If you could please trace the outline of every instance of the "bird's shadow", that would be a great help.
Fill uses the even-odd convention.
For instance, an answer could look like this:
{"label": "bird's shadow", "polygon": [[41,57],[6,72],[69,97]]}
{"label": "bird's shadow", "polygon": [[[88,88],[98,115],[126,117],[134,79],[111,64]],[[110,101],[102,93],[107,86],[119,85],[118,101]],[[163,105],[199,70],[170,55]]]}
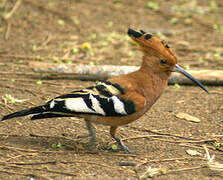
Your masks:
{"label": "bird's shadow", "polygon": [[44,136],[35,135],[31,134],[29,136],[17,135],[12,135],[0,134],[0,149],[5,149],[3,148],[9,149],[13,149],[28,151],[72,151],[75,153],[83,153],[88,152],[88,139],[79,139],[75,138],[73,139],[65,137]]}

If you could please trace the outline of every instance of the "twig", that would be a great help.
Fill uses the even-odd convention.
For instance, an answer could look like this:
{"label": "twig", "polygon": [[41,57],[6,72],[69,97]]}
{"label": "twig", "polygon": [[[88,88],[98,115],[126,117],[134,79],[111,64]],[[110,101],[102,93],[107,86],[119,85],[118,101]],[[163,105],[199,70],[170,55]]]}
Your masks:
{"label": "twig", "polygon": [[153,168],[149,167],[146,172],[142,174],[139,178],[140,180],[143,179],[147,179],[149,177],[153,177],[167,174],[175,172],[179,172],[183,171],[194,170],[198,169],[205,168],[204,166],[198,166],[196,167],[184,168],[172,170],[169,170],[165,168]]}
{"label": "twig", "polygon": [[7,163],[8,164],[4,163],[0,163],[0,165],[5,166],[12,168],[17,168],[29,170],[34,171],[41,171],[51,173],[60,174],[68,176],[77,176],[76,174],[68,173],[70,172],[65,172],[50,170],[38,168],[28,167],[23,167],[16,165],[10,165]]}
{"label": "twig", "polygon": [[10,12],[5,14],[3,17],[3,18],[6,22],[7,23],[7,27],[4,38],[6,39],[4,40],[8,40],[11,28],[11,22],[9,20],[18,8],[20,5],[22,1],[23,0],[17,0],[15,4]]}
{"label": "twig", "polygon": [[[175,143],[175,142],[178,143],[177,141],[173,141],[166,139],[158,138],[154,138],[154,136],[157,137],[164,137],[166,136],[158,135],[138,135],[140,136],[136,136],[124,138],[121,140],[124,141],[135,139],[144,138],[149,138],[157,140],[157,139],[163,141]],[[108,144],[110,147],[110,145],[115,143],[117,141],[113,141]]]}
{"label": "twig", "polygon": [[42,179],[51,180],[52,180],[52,179],[45,176],[40,175],[42,176],[40,176],[38,173],[38,175],[31,173],[26,173],[16,172],[12,171],[0,170],[1,173],[11,174],[16,175],[29,176]]}
{"label": "twig", "polygon": [[157,138],[151,138],[153,139],[157,139],[158,140],[170,142],[177,143],[203,143],[216,142],[216,139],[211,139],[203,140],[189,141],[170,141],[165,139]]}
{"label": "twig", "polygon": [[39,48],[43,46],[45,46],[50,42],[52,38],[51,34],[48,34],[45,40],[40,44]]}
{"label": "twig", "polygon": [[[57,150],[48,150],[50,151],[44,150],[46,151],[42,150],[28,149],[27,149],[15,147],[4,145],[2,146],[0,146],[0,149],[6,149],[18,152],[19,151],[29,152],[38,153],[58,153],[56,154],[60,153],[75,152],[72,150],[61,151]],[[135,157],[136,155],[129,154],[129,156],[131,156]],[[122,154],[122,156],[126,156],[124,155],[128,156],[128,154]],[[121,157],[121,154],[117,154],[120,155]],[[83,155],[85,153],[84,151]],[[87,153],[89,153],[88,151]]]}
{"label": "twig", "polygon": [[214,94],[223,95],[223,92],[215,91],[210,91],[210,94]]}
{"label": "twig", "polygon": [[200,166],[193,167],[187,168],[183,168],[172,170],[168,170],[167,173],[179,172],[183,171],[194,170],[204,168],[206,167],[202,165]]}
{"label": "twig", "polygon": [[204,168],[206,167],[204,166],[201,165],[201,166],[192,167],[188,168],[182,168],[171,170],[169,170],[165,168],[155,168],[149,167],[146,172],[142,174],[139,178],[140,180],[143,179],[147,179],[149,177],[153,177],[163,175],[169,174],[171,173],[184,171],[193,170]]}
{"label": "twig", "polygon": [[204,145],[203,146],[203,147],[206,153],[206,156],[207,160],[211,160],[211,157],[207,147]]}
{"label": "twig", "polygon": [[[38,153],[64,153],[70,151],[68,150],[64,151],[60,151],[50,150],[52,151],[48,150],[50,151],[46,151],[31,149],[27,149],[15,147],[5,145],[1,145],[3,146],[0,146],[0,149],[6,149],[18,152],[19,151],[29,152]],[[5,134],[0,134],[3,135]],[[71,152],[73,152],[72,150]]]}
{"label": "twig", "polygon": [[22,154],[12,157],[11,157],[7,159],[6,158],[6,162],[12,160],[13,158],[13,160],[17,158],[19,158],[25,156],[32,156],[38,154],[36,153],[31,153],[27,154]]}
{"label": "twig", "polygon": [[198,160],[207,160],[204,158],[200,158],[190,157],[187,157],[183,158],[173,158],[163,159],[159,159],[147,160],[137,165],[137,167],[139,167],[148,163],[153,163],[162,162],[177,161],[190,161],[195,160],[193,161]]}
{"label": "twig", "polygon": [[203,150],[204,149],[200,146],[188,144],[179,144],[179,146],[181,146],[193,148],[199,149]]}
{"label": "twig", "polygon": [[182,138],[180,139],[194,140],[197,141],[195,140],[200,140],[198,139],[189,137],[185,137],[177,134],[163,133],[159,132],[155,130],[145,129],[141,129],[137,127],[134,127],[128,126],[129,128],[136,129],[143,132],[149,132],[155,134],[168,136],[173,137]]}
{"label": "twig", "polygon": [[175,137],[183,139],[194,140],[198,140],[196,138],[186,137],[176,134],[165,133],[161,133],[156,131],[147,129],[142,129],[145,131],[150,132],[155,134],[164,135],[168,136]]}
{"label": "twig", "polygon": [[10,105],[9,107],[9,104],[1,103],[0,104],[4,106],[4,109],[8,110],[9,113],[13,113],[14,111],[14,107],[13,109]]}
{"label": "twig", "polygon": [[43,49],[47,49],[47,45],[52,39],[52,38],[51,34],[48,34],[44,40],[42,41],[44,42],[38,43],[38,44],[35,50],[35,51]]}
{"label": "twig", "polygon": [[204,145],[203,146],[203,147],[206,153],[207,162],[207,166],[206,167],[214,171],[218,171],[223,172],[223,164],[219,163],[220,162],[215,161],[215,155],[211,156],[209,152],[207,147]]}
{"label": "twig", "polygon": [[214,142],[217,140],[215,139],[199,140],[183,141],[173,141],[165,139],[159,138],[155,138],[158,137],[165,137],[166,135],[165,136],[161,135],[142,135],[138,136],[130,137],[122,139],[124,141],[132,139],[145,138],[150,138],[152,139],[164,141],[178,143],[203,143]]}
{"label": "twig", "polygon": [[[114,167],[108,166],[104,164],[99,163],[91,161],[86,161],[80,160],[82,161],[77,160],[67,161],[58,161],[54,160],[56,161],[51,161],[35,162],[26,163],[24,162],[10,162],[8,163],[7,161],[7,164],[24,165],[22,166],[27,165],[36,165],[51,164],[55,164],[60,163],[67,164],[78,163],[82,163],[93,164],[99,166],[105,167],[111,169],[111,168],[113,169],[117,169],[117,167]],[[0,164],[2,163],[4,162],[0,162]]]}
{"label": "twig", "polygon": [[22,1],[23,0],[17,0],[14,6],[11,11],[4,16],[3,15],[4,20],[8,21],[12,16],[18,8],[20,5]]}
{"label": "twig", "polygon": [[221,134],[217,135],[211,135],[214,137],[223,137],[223,135]]}
{"label": "twig", "polygon": [[[216,142],[216,140],[214,139],[199,140],[183,141],[171,140],[167,139],[163,139],[163,137],[166,137],[161,135],[156,135],[154,138],[154,135],[140,135],[138,136],[137,136],[125,138],[121,139],[124,141],[132,139],[144,138],[148,138],[150,139],[162,141],[172,143],[176,143],[174,144],[178,143],[179,145],[179,142],[181,146],[182,144],[183,143],[203,143]],[[114,141],[113,141],[109,143],[109,146],[114,143],[116,142]],[[214,150],[217,148],[211,147]],[[197,148],[200,148],[198,147],[194,146]],[[182,145],[186,146],[185,144]],[[161,138],[159,138],[160,136]],[[188,144],[187,146],[189,146]]]}
{"label": "twig", "polygon": [[15,151],[19,151],[32,152],[41,152],[38,150],[29,149],[19,148],[10,146],[2,145],[4,146],[0,146],[0,149],[7,149]]}
{"label": "twig", "polygon": [[4,40],[8,40],[11,29],[11,22],[7,21],[7,27],[4,38],[6,39]]}
{"label": "twig", "polygon": [[57,163],[69,164],[72,163],[81,163],[94,164],[95,165],[104,167],[112,169],[117,169],[117,167],[108,166],[104,164],[99,163],[91,161],[86,161],[80,160],[82,161],[75,160],[73,161],[57,161]]}

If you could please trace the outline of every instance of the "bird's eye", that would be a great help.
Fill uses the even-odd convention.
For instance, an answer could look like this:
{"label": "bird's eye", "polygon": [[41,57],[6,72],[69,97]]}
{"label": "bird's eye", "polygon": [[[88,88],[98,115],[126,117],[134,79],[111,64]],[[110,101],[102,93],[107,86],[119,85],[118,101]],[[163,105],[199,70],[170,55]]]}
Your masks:
{"label": "bird's eye", "polygon": [[166,64],[166,60],[163,59],[161,60],[160,61],[161,64]]}

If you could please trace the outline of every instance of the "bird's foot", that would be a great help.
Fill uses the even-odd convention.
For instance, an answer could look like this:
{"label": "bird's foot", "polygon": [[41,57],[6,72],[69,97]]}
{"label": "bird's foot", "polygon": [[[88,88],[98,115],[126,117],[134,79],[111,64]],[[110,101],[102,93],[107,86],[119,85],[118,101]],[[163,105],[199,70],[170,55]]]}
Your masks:
{"label": "bird's foot", "polygon": [[92,136],[89,143],[88,148],[89,151],[92,151],[95,147],[95,143],[96,145],[97,139],[93,136]]}
{"label": "bird's foot", "polygon": [[83,135],[77,136],[78,139],[85,138],[91,137],[90,138],[90,139],[88,147],[87,146],[88,151],[92,151],[95,147],[95,144],[97,141],[96,137],[89,134],[87,134]]}
{"label": "bird's foot", "polygon": [[128,147],[124,144],[122,140],[116,136],[113,136],[113,137],[117,142],[123,151],[127,154],[132,154],[139,155],[137,153],[130,151]]}

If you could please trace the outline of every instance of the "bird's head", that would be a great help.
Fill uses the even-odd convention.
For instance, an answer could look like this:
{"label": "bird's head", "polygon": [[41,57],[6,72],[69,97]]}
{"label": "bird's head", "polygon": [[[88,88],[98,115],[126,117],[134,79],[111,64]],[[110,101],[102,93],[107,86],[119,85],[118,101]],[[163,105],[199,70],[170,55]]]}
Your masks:
{"label": "bird's head", "polygon": [[165,74],[170,77],[171,72],[178,72],[182,74],[191,80],[199,86],[205,91],[208,93],[207,89],[197,80],[193,77],[177,64],[177,58],[171,50],[169,46],[163,42],[161,41],[156,37],[150,34],[145,32],[142,30],[139,32],[132,29],[128,29],[128,34],[139,46],[144,55],[143,60],[143,65],[152,72],[158,74]]}

